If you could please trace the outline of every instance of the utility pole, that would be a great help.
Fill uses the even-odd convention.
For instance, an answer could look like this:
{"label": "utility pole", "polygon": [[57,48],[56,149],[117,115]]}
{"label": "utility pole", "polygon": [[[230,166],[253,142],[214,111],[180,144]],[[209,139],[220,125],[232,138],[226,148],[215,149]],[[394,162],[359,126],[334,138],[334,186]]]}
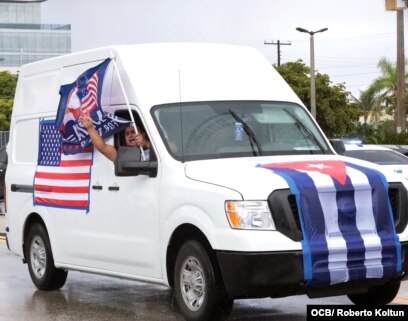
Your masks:
{"label": "utility pole", "polygon": [[397,109],[398,113],[397,118],[397,134],[405,130],[406,126],[405,101],[405,72],[404,37],[404,10],[397,10]]}
{"label": "utility pole", "polygon": [[317,31],[310,31],[300,27],[297,27],[296,30],[300,32],[308,33],[310,36],[310,101],[311,113],[313,118],[316,119],[316,98],[315,77],[315,67],[314,46],[314,34],[324,32],[328,30],[328,28],[324,28]]}
{"label": "utility pole", "polygon": [[396,132],[400,133],[406,129],[405,99],[405,65],[404,42],[404,11],[408,5],[408,0],[385,0],[386,10],[392,11],[396,11],[397,17],[397,63],[396,67],[397,71],[397,89],[396,91],[397,101],[395,117]]}
{"label": "utility pole", "polygon": [[281,50],[280,46],[283,45],[291,45],[291,43],[290,41],[286,42],[282,42],[279,40],[276,41],[278,42],[271,41],[273,42],[267,42],[265,39],[264,44],[267,45],[277,45],[277,62],[278,68],[281,64]]}

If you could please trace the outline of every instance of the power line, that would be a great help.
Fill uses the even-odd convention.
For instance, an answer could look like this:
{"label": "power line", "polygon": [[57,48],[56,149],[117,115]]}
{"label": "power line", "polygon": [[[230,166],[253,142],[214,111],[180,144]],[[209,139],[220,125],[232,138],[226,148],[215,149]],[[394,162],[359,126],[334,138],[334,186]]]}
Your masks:
{"label": "power line", "polygon": [[346,74],[333,74],[330,76],[337,77],[343,77],[356,76],[372,74],[379,74],[379,72],[362,72],[362,73]]}
{"label": "power line", "polygon": [[[333,67],[324,67],[324,69],[332,69],[353,68],[357,67],[372,66],[377,66],[377,64],[362,64],[360,65],[341,65]],[[325,64],[320,64],[323,65]]]}

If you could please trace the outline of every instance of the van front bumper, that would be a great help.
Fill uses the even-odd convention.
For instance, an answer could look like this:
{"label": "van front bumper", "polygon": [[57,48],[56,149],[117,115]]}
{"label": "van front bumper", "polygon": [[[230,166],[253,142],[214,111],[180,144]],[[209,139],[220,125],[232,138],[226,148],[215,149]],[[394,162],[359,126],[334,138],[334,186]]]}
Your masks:
{"label": "van front bumper", "polygon": [[[310,297],[319,297],[363,292],[371,286],[380,285],[385,283],[390,279],[368,279],[338,284],[316,289],[308,287],[304,281],[303,260],[302,251],[273,252],[235,252],[217,251],[216,253],[224,284],[227,292],[232,296],[236,298],[279,297],[300,294],[306,294]],[[408,242],[401,243],[402,257],[402,272],[392,277],[396,279],[408,279]]]}

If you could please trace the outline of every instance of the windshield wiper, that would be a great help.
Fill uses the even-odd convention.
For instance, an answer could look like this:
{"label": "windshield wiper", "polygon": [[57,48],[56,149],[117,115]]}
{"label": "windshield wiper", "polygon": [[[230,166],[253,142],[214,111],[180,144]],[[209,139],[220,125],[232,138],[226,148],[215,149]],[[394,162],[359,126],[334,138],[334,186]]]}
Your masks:
{"label": "windshield wiper", "polygon": [[323,146],[313,134],[310,130],[310,129],[305,126],[293,113],[285,109],[283,109],[295,122],[295,124],[304,137],[307,138],[311,139],[320,149],[324,154],[325,152],[325,150]]}
{"label": "windshield wiper", "polygon": [[241,117],[236,114],[233,110],[229,109],[228,110],[228,111],[236,121],[242,124],[244,130],[248,137],[253,151],[253,155],[256,156],[258,155],[253,145],[253,141],[256,145],[258,150],[259,155],[262,156],[263,152],[261,147],[257,139],[255,134],[252,130]]}

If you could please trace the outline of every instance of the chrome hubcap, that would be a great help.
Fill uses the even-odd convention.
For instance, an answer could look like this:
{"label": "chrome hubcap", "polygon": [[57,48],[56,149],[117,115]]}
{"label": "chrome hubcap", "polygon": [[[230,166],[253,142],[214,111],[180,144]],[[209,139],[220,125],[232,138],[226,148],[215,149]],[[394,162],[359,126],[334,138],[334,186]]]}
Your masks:
{"label": "chrome hubcap", "polygon": [[182,296],[184,301],[188,308],[192,311],[197,311],[202,306],[205,296],[205,284],[204,273],[201,265],[197,259],[193,257],[188,257],[183,263],[182,268],[180,272],[180,283]]}
{"label": "chrome hubcap", "polygon": [[45,246],[43,241],[41,237],[36,236],[32,241],[30,251],[30,260],[32,269],[35,275],[38,279],[42,278],[45,272],[46,268],[46,253]]}

